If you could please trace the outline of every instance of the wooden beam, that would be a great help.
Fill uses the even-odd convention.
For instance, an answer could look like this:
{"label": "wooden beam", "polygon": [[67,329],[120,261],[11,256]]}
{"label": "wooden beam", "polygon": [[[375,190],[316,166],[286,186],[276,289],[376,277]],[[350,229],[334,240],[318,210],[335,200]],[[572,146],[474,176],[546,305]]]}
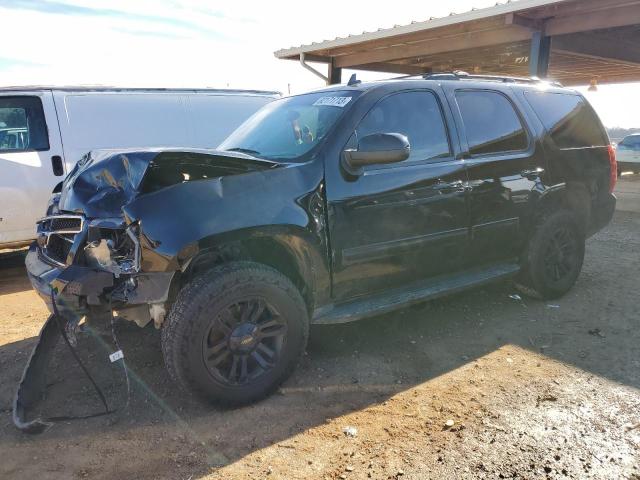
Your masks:
{"label": "wooden beam", "polygon": [[594,30],[619,27],[640,24],[640,2],[635,2],[630,5],[569,16],[557,17],[548,20],[545,28],[546,34],[551,36],[582,32],[586,32]]}
{"label": "wooden beam", "polygon": [[378,63],[413,57],[424,57],[434,54],[487,46],[523,41],[531,38],[531,32],[520,27],[508,26],[499,29],[468,33],[463,35],[442,38],[409,45],[395,46],[336,57],[335,62],[338,67],[353,67],[360,64]]}
{"label": "wooden beam", "polygon": [[553,50],[556,51],[601,59],[621,61],[636,64],[640,64],[640,44],[631,42],[622,44],[619,40],[612,39],[602,35],[592,34],[576,33],[576,34],[557,36],[553,38]]}
{"label": "wooden beam", "polygon": [[456,35],[460,35],[497,28],[504,26],[504,19],[501,17],[489,18],[479,20],[419,31],[409,34],[398,35],[392,37],[366,41],[352,44],[347,46],[331,48],[326,50],[320,50],[317,52],[324,55],[339,56],[377,49],[391,46],[408,45],[452,36]]}
{"label": "wooden beam", "polygon": [[639,0],[576,0],[572,2],[567,2],[560,4],[555,4],[528,11],[526,16],[538,18],[565,17],[572,16],[588,12],[592,12],[600,10],[606,10],[623,6],[627,6],[631,4],[640,4]]}
{"label": "wooden beam", "polygon": [[505,16],[505,25],[515,25],[530,29],[531,30],[538,31],[542,30],[544,25],[545,21],[544,19],[535,19],[531,18],[515,13],[510,13]]}

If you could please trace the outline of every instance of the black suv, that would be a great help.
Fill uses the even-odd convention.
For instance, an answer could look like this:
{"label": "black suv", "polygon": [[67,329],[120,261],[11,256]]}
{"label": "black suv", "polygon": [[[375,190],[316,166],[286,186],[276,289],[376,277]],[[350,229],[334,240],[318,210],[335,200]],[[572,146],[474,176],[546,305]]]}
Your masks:
{"label": "black suv", "polygon": [[238,404],[254,401],[272,392],[292,371],[305,348],[310,325],[352,321],[500,279],[513,278],[523,292],[544,299],[560,297],[574,285],[583,264],[586,238],[610,222],[615,208],[616,162],[606,133],[589,103],[578,93],[555,84],[529,80],[450,74],[343,85],[273,101],[252,117],[214,151],[176,149],[92,152],[80,161],[55,193],[26,261],[32,283],[71,332],[82,316],[90,324],[111,319],[114,309],[119,317],[162,328],[162,348],[169,373],[181,385],[219,403]]}

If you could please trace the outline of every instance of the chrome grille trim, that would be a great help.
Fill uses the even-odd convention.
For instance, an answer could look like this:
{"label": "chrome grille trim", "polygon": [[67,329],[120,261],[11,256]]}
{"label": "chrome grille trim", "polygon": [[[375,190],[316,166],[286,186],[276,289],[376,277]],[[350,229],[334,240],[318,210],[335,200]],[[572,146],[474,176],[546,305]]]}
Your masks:
{"label": "chrome grille trim", "polygon": [[[79,215],[51,215],[38,220],[37,225],[37,232],[39,238],[45,237],[43,242],[38,241],[40,255],[49,262],[62,267],[66,266],[67,258],[71,249],[75,239],[75,235],[83,231],[85,224],[85,220],[83,216]],[[69,247],[67,248],[60,246],[65,244]],[[53,237],[55,241],[51,244]],[[52,248],[49,248],[50,242]]]}
{"label": "chrome grille trim", "polygon": [[[37,224],[42,226],[45,231],[58,234],[76,234],[81,232],[84,227],[84,217],[80,215],[51,215],[43,218],[37,221]],[[54,228],[54,222],[66,220],[69,223],[78,223],[78,226],[74,228],[62,228],[58,229]]]}

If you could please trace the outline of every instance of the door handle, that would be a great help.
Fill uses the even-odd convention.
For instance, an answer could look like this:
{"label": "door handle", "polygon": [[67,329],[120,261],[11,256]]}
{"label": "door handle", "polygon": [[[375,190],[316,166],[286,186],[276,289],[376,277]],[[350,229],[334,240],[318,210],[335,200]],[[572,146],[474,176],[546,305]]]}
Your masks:
{"label": "door handle", "polygon": [[64,169],[61,156],[57,155],[55,155],[51,157],[51,159],[52,169],[55,176],[62,176],[64,173]]}
{"label": "door handle", "polygon": [[459,180],[452,182],[439,182],[433,185],[433,189],[444,193],[449,193],[454,191],[463,192],[465,191],[464,182]]}
{"label": "door handle", "polygon": [[527,169],[523,170],[520,174],[521,176],[530,180],[535,180],[541,176],[544,172],[545,171],[543,168],[537,167],[539,168],[531,169]]}

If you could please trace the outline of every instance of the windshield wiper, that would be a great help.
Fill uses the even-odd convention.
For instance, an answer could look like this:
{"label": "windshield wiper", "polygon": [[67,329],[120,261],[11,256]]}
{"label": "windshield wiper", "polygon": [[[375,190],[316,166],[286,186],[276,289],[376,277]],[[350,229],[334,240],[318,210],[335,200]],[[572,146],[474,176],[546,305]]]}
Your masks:
{"label": "windshield wiper", "polygon": [[234,152],[238,152],[248,154],[253,156],[257,156],[260,155],[260,152],[256,150],[245,148],[239,147],[236,147],[225,150],[225,151]]}

